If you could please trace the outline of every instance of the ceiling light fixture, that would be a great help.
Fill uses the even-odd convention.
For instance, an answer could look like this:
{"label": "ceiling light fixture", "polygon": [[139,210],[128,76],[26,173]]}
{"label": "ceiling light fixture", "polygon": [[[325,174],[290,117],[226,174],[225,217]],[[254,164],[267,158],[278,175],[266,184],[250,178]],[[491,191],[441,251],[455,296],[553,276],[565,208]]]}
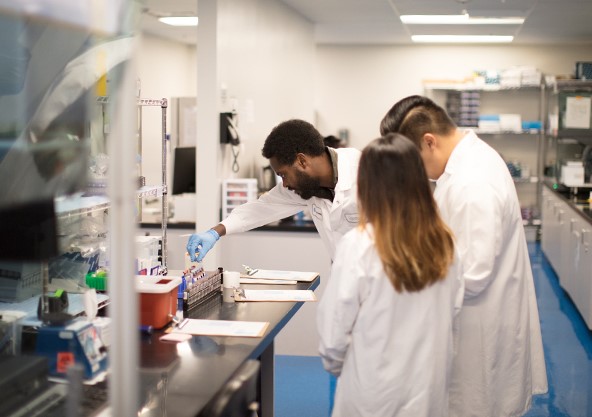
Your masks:
{"label": "ceiling light fixture", "polygon": [[158,20],[163,23],[174,26],[198,26],[198,16],[167,16],[165,17],[159,17]]}
{"label": "ceiling light fixture", "polygon": [[470,17],[468,13],[463,14],[453,15],[401,15],[400,20],[406,24],[422,25],[429,24],[446,24],[469,25],[518,25],[523,24],[525,19],[521,17]]}
{"label": "ceiling light fixture", "polygon": [[513,36],[476,35],[414,35],[411,37],[413,42],[422,43],[508,43],[513,41]]}

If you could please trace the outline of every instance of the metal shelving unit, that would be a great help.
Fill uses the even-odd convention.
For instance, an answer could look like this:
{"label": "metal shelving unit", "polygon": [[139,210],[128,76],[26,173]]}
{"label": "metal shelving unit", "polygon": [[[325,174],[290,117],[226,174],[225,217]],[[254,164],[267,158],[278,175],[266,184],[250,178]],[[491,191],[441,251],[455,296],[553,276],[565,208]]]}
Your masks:
{"label": "metal shelving unit", "polygon": [[161,163],[161,168],[162,178],[161,185],[155,189],[150,188],[150,191],[146,190],[146,194],[141,197],[153,196],[156,197],[161,197],[162,209],[161,223],[162,237],[162,273],[167,273],[167,232],[168,210],[168,196],[167,173],[167,163],[166,112],[168,106],[168,102],[166,98],[158,99],[144,99],[141,98],[137,99],[139,127],[139,139],[138,143],[139,149],[139,154],[141,155],[142,134],[141,133],[142,107],[161,107],[162,148]]}
{"label": "metal shelving unit", "polygon": [[[162,111],[162,184],[158,185],[143,185],[137,191],[137,199],[151,197],[161,198],[162,206],[162,218],[161,222],[162,236],[162,273],[167,273],[167,230],[168,208],[167,162],[166,131],[166,111],[168,104],[167,99],[146,99],[138,98],[137,101],[139,122],[139,126],[141,126],[142,107],[161,107]],[[94,195],[83,196],[77,195],[64,197],[60,197],[55,200],[56,208],[56,215],[61,218],[84,215],[103,210],[108,210],[110,206],[110,202],[107,196],[106,183],[92,184],[92,190]],[[109,97],[99,96],[96,102],[103,106],[110,103]],[[141,128],[139,134],[139,150],[141,153]]]}
{"label": "metal shelving unit", "polygon": [[[561,121],[562,113],[559,102],[559,97],[561,93],[571,93],[575,95],[589,96],[592,101],[592,80],[588,80],[571,79],[569,80],[555,80],[548,85],[549,93],[549,98],[547,101],[547,114],[557,114],[557,129],[551,129],[550,122],[545,133],[546,137],[545,144],[543,151],[545,158],[554,160],[552,171],[547,177],[547,179],[560,184],[560,171],[563,158],[572,153],[579,147],[592,146],[592,125],[589,129],[566,128]],[[584,184],[584,188],[592,188],[592,184]]]}
{"label": "metal shelving unit", "polygon": [[[543,159],[544,119],[543,115],[546,107],[546,84],[511,86],[506,86],[494,84],[477,85],[472,83],[441,83],[429,82],[424,84],[427,95],[444,107],[442,93],[453,92],[478,92],[480,96],[480,111],[488,108],[487,101],[496,103],[490,107],[497,107],[497,113],[519,113],[524,117],[524,113],[529,113],[532,117],[536,116],[543,126],[541,129],[530,129],[519,131],[489,131],[481,130],[475,127],[466,127],[474,130],[479,136],[502,154],[509,151],[511,153],[514,148],[533,149],[531,174],[514,180],[522,204],[525,196],[531,196],[534,190],[534,200],[532,217],[524,218],[524,224],[527,229],[532,228],[532,236],[538,237],[540,228],[541,188],[544,166]],[[532,205],[527,203],[527,209]]]}

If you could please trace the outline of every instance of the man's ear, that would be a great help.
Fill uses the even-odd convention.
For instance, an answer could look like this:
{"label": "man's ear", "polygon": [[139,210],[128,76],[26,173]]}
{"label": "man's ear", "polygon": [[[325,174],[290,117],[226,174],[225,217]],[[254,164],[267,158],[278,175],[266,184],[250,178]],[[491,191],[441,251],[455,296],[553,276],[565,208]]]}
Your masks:
{"label": "man's ear", "polygon": [[308,166],[309,160],[308,162],[308,158],[305,154],[301,153],[298,153],[296,157],[296,161],[297,165],[303,169],[304,169]]}
{"label": "man's ear", "polygon": [[423,141],[423,145],[427,146],[427,148],[431,151],[432,151],[436,148],[437,144],[437,139],[434,135],[430,133],[427,133],[422,136]]}

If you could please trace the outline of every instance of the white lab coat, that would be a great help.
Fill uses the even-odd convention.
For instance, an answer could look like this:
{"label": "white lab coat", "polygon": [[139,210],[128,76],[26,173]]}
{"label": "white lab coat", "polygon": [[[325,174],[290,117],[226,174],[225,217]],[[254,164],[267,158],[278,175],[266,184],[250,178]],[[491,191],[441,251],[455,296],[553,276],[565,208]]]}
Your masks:
{"label": "white lab coat", "polygon": [[448,415],[448,389],[453,350],[453,318],[462,305],[463,291],[461,266],[457,256],[446,278],[418,292],[396,292],[386,275],[370,234],[371,228],[366,231],[355,228],[343,237],[339,244],[331,275],[318,308],[317,322],[320,339],[320,353],[325,369],[338,377],[332,417],[435,417]]}
{"label": "white lab coat", "polygon": [[335,194],[333,202],[329,200],[316,197],[305,200],[294,192],[287,189],[281,183],[255,201],[244,204],[234,209],[228,217],[221,222],[226,228],[226,234],[243,232],[298,213],[308,206],[314,223],[322,240],[326,246],[332,259],[334,255],[337,242],[347,232],[357,225],[358,220],[357,199],[357,176],[358,164],[361,152],[353,148],[342,148],[336,149],[338,156],[338,181],[335,188]]}
{"label": "white lab coat", "polygon": [[472,131],[468,131],[452,153],[441,177],[437,180],[434,195],[444,220],[454,232],[464,269],[465,293],[463,308],[459,316],[460,334],[458,354],[454,360],[450,395],[451,417],[493,417],[520,416],[530,408],[532,394],[547,392],[547,382],[539,319],[533,279],[518,199],[513,181],[503,160],[496,151],[481,140]]}

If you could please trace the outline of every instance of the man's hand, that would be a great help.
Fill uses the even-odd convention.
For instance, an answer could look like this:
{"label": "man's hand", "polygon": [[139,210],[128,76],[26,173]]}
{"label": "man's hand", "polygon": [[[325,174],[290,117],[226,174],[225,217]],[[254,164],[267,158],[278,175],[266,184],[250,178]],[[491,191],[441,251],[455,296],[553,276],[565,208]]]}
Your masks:
{"label": "man's hand", "polygon": [[218,233],[213,229],[208,230],[208,231],[191,235],[188,240],[186,248],[192,262],[201,262],[210,249],[212,248],[220,237]]}

